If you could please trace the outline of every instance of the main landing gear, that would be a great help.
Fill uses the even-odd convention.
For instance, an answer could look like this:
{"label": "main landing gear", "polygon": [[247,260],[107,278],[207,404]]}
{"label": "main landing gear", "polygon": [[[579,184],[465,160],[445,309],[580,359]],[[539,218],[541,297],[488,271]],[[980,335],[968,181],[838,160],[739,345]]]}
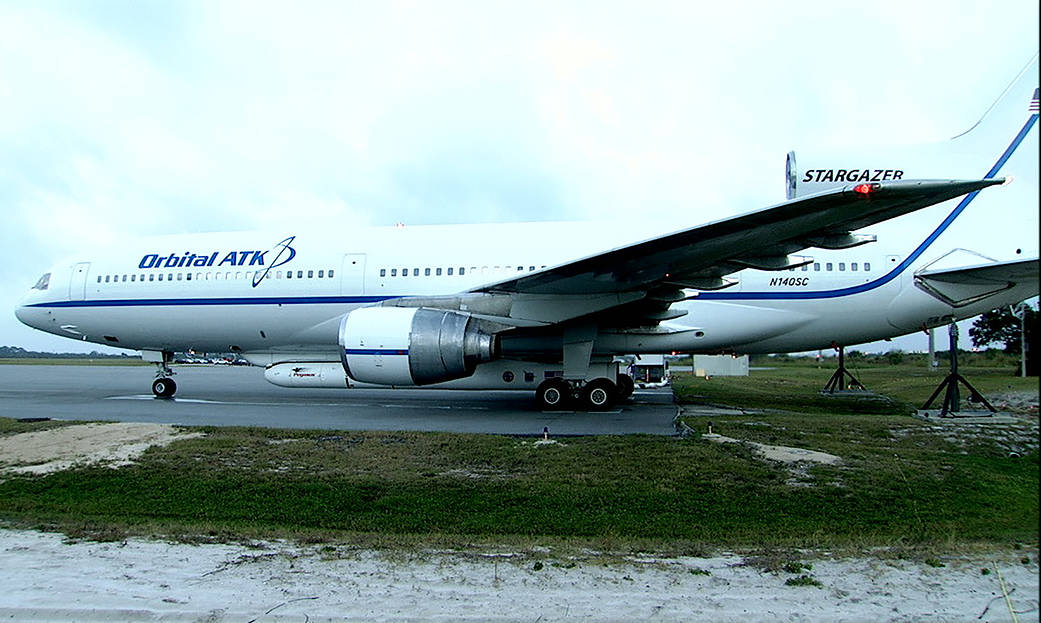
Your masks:
{"label": "main landing gear", "polygon": [[162,352],[160,361],[155,361],[157,368],[156,377],[152,384],[152,391],[156,398],[172,398],[176,391],[176,384],[171,377],[175,374],[169,365],[173,358],[173,354],[168,352]]}
{"label": "main landing gear", "polygon": [[574,409],[594,411],[603,411],[611,409],[617,403],[623,401],[632,395],[635,385],[631,377],[619,373],[615,382],[607,378],[598,378],[587,381],[569,381],[559,377],[550,378],[540,384],[536,390],[536,399],[540,409],[546,411],[556,411]]}

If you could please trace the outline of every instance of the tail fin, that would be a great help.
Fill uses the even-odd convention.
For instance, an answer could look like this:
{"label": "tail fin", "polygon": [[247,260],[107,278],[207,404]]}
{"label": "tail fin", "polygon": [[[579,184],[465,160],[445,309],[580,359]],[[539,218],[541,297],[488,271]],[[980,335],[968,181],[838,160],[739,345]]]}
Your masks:
{"label": "tail fin", "polygon": [[974,125],[949,140],[933,143],[895,147],[853,148],[818,154],[800,154],[798,161],[803,167],[798,167],[795,151],[789,152],[786,165],[786,196],[791,199],[859,182],[903,179],[975,178],[996,176],[1038,120],[1038,57],[1036,53]]}

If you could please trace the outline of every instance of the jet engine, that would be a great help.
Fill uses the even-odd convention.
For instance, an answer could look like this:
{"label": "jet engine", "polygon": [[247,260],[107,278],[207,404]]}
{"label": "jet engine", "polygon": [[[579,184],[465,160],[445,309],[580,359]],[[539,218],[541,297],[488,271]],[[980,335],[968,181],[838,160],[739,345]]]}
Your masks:
{"label": "jet engine", "polygon": [[339,337],[343,367],[350,377],[361,382],[397,386],[425,385],[471,376],[479,364],[499,358],[498,340],[495,336],[481,330],[477,321],[468,314],[452,311],[423,308],[367,307],[349,312],[341,322]]}

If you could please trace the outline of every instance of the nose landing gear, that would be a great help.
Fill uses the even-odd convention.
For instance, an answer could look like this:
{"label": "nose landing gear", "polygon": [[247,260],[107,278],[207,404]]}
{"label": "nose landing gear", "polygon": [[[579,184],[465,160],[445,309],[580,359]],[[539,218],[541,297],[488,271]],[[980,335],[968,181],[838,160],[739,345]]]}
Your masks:
{"label": "nose landing gear", "polygon": [[173,353],[163,351],[158,359],[149,359],[157,365],[156,377],[152,384],[152,391],[156,398],[172,398],[176,391],[176,384],[171,377],[175,374],[169,365],[173,358]]}

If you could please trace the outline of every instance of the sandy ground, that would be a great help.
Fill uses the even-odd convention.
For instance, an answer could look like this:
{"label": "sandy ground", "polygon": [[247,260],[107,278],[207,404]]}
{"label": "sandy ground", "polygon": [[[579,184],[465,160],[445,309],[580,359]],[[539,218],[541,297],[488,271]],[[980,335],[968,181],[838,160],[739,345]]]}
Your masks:
{"label": "sandy ground", "polygon": [[202,436],[202,434],[182,432],[172,425],[141,423],[91,423],[18,434],[0,438],[0,472],[44,474],[76,466],[98,464],[117,467],[129,464],[152,445],[164,445],[180,439]]}
{"label": "sandy ground", "polygon": [[[940,568],[923,563],[873,558],[833,558],[823,554],[802,558],[813,567],[798,573],[764,571],[750,560],[734,554],[705,558],[620,558],[589,555],[575,559],[553,558],[551,554],[471,554],[455,552],[384,553],[329,546],[301,546],[282,543],[189,545],[139,539],[111,543],[71,542],[56,534],[8,529],[0,533],[0,621],[228,621],[425,620],[547,621],[564,619],[606,621],[658,620],[667,621],[1013,621],[1009,603],[1021,622],[1038,621],[1038,569],[1035,551],[1023,565],[1020,551],[976,558],[946,558]],[[784,583],[803,574],[813,577],[821,586],[791,586]],[[1002,580],[1010,596],[1007,602],[1001,589]]]}

